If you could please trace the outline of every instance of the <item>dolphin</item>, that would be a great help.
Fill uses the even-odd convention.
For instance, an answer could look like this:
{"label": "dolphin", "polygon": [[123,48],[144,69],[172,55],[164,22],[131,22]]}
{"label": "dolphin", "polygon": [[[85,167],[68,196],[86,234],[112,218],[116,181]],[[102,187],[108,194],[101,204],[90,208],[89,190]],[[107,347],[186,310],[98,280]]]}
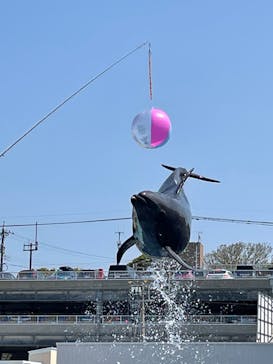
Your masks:
{"label": "dolphin", "polygon": [[131,201],[133,208],[132,213],[133,227],[132,225],[133,234],[119,248],[117,254],[117,264],[119,264],[124,253],[135,244],[141,252],[153,258],[171,257],[187,269],[193,269],[188,264],[183,261],[179,255],[184,251],[190,239],[191,222],[192,218],[190,205],[183,189],[183,185],[189,177],[211,182],[220,182],[217,180],[209,178],[193,173],[193,168],[188,171],[184,168],[180,167],[176,168],[162,164],[163,167],[172,171],[171,175],[165,180],[157,192],[148,191],[146,190],[132,196]]}

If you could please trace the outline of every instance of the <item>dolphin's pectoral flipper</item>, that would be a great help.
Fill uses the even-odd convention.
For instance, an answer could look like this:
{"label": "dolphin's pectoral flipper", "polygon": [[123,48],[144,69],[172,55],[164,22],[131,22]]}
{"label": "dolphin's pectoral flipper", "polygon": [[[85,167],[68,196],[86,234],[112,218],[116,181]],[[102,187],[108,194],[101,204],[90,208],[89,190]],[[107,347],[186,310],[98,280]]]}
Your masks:
{"label": "dolphin's pectoral flipper", "polygon": [[165,246],[165,248],[167,251],[170,257],[176,260],[179,264],[183,266],[187,269],[193,270],[193,268],[183,261],[181,257],[173,251],[171,247],[169,246]]}
{"label": "dolphin's pectoral flipper", "polygon": [[117,255],[117,264],[119,264],[124,253],[136,243],[136,241],[134,237],[132,236],[126,240],[120,247],[118,250]]}

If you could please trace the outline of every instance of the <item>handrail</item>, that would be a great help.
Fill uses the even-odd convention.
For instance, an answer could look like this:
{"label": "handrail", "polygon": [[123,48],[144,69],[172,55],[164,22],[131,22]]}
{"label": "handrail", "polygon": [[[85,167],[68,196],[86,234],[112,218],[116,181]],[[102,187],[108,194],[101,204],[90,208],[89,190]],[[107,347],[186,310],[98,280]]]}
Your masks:
{"label": "handrail", "polygon": [[[94,315],[0,315],[0,326],[14,324],[18,325],[25,324],[37,324],[41,325],[46,324],[97,324],[111,325],[126,324],[126,325],[133,324],[137,324],[142,322],[143,317],[139,315],[104,315],[100,316]],[[187,324],[205,324],[203,325],[212,324],[255,324],[257,321],[257,315],[189,315],[182,318],[181,322]],[[145,322],[159,324],[168,321],[165,316],[145,315]]]}

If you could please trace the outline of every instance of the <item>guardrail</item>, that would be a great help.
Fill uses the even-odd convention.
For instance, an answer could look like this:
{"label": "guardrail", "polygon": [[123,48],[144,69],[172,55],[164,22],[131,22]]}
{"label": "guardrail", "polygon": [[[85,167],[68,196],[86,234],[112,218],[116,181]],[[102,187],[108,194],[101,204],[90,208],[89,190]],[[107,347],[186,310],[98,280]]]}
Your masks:
{"label": "guardrail", "polygon": [[[0,315],[0,325],[5,325],[14,324],[18,325],[23,324],[33,325],[64,324],[104,324],[108,325],[129,324],[137,324],[142,322],[143,317],[138,315],[105,315],[101,316],[91,315]],[[187,324],[199,324],[203,325],[212,324],[256,324],[257,320],[257,315],[188,315],[181,321]],[[145,322],[148,323],[158,324],[166,322],[166,318],[159,316],[145,315]]]}
{"label": "guardrail", "polygon": [[[150,271],[134,271],[129,273],[124,271],[120,272],[119,271],[115,272],[111,271],[110,277],[107,272],[104,272],[100,270],[95,270],[93,271],[63,271],[47,272],[37,271],[13,273],[9,272],[0,272],[0,281],[5,280],[37,280],[42,281],[46,280],[50,281],[57,280],[100,280],[111,279],[144,280],[154,280],[155,274]],[[171,271],[166,273],[170,280],[187,280],[206,279],[207,277],[208,270],[199,270],[195,271],[183,270],[178,271]],[[247,278],[252,279],[273,278],[273,270],[237,270],[231,271],[232,275],[231,279],[236,279]],[[220,275],[218,277],[214,277],[214,279],[226,279]]]}

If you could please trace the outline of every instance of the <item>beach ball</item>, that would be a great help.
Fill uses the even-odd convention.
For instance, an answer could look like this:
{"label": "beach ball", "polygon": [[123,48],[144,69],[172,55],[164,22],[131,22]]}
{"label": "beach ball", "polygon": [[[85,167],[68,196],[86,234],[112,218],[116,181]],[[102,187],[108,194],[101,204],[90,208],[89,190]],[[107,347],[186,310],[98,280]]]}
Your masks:
{"label": "beach ball", "polygon": [[159,147],[165,144],[168,140],[170,136],[171,128],[171,123],[169,117],[163,110],[155,108],[150,109],[152,110],[145,111],[140,113],[136,115],[132,123],[132,134],[135,141],[140,145],[145,148],[149,148],[151,149]]}

